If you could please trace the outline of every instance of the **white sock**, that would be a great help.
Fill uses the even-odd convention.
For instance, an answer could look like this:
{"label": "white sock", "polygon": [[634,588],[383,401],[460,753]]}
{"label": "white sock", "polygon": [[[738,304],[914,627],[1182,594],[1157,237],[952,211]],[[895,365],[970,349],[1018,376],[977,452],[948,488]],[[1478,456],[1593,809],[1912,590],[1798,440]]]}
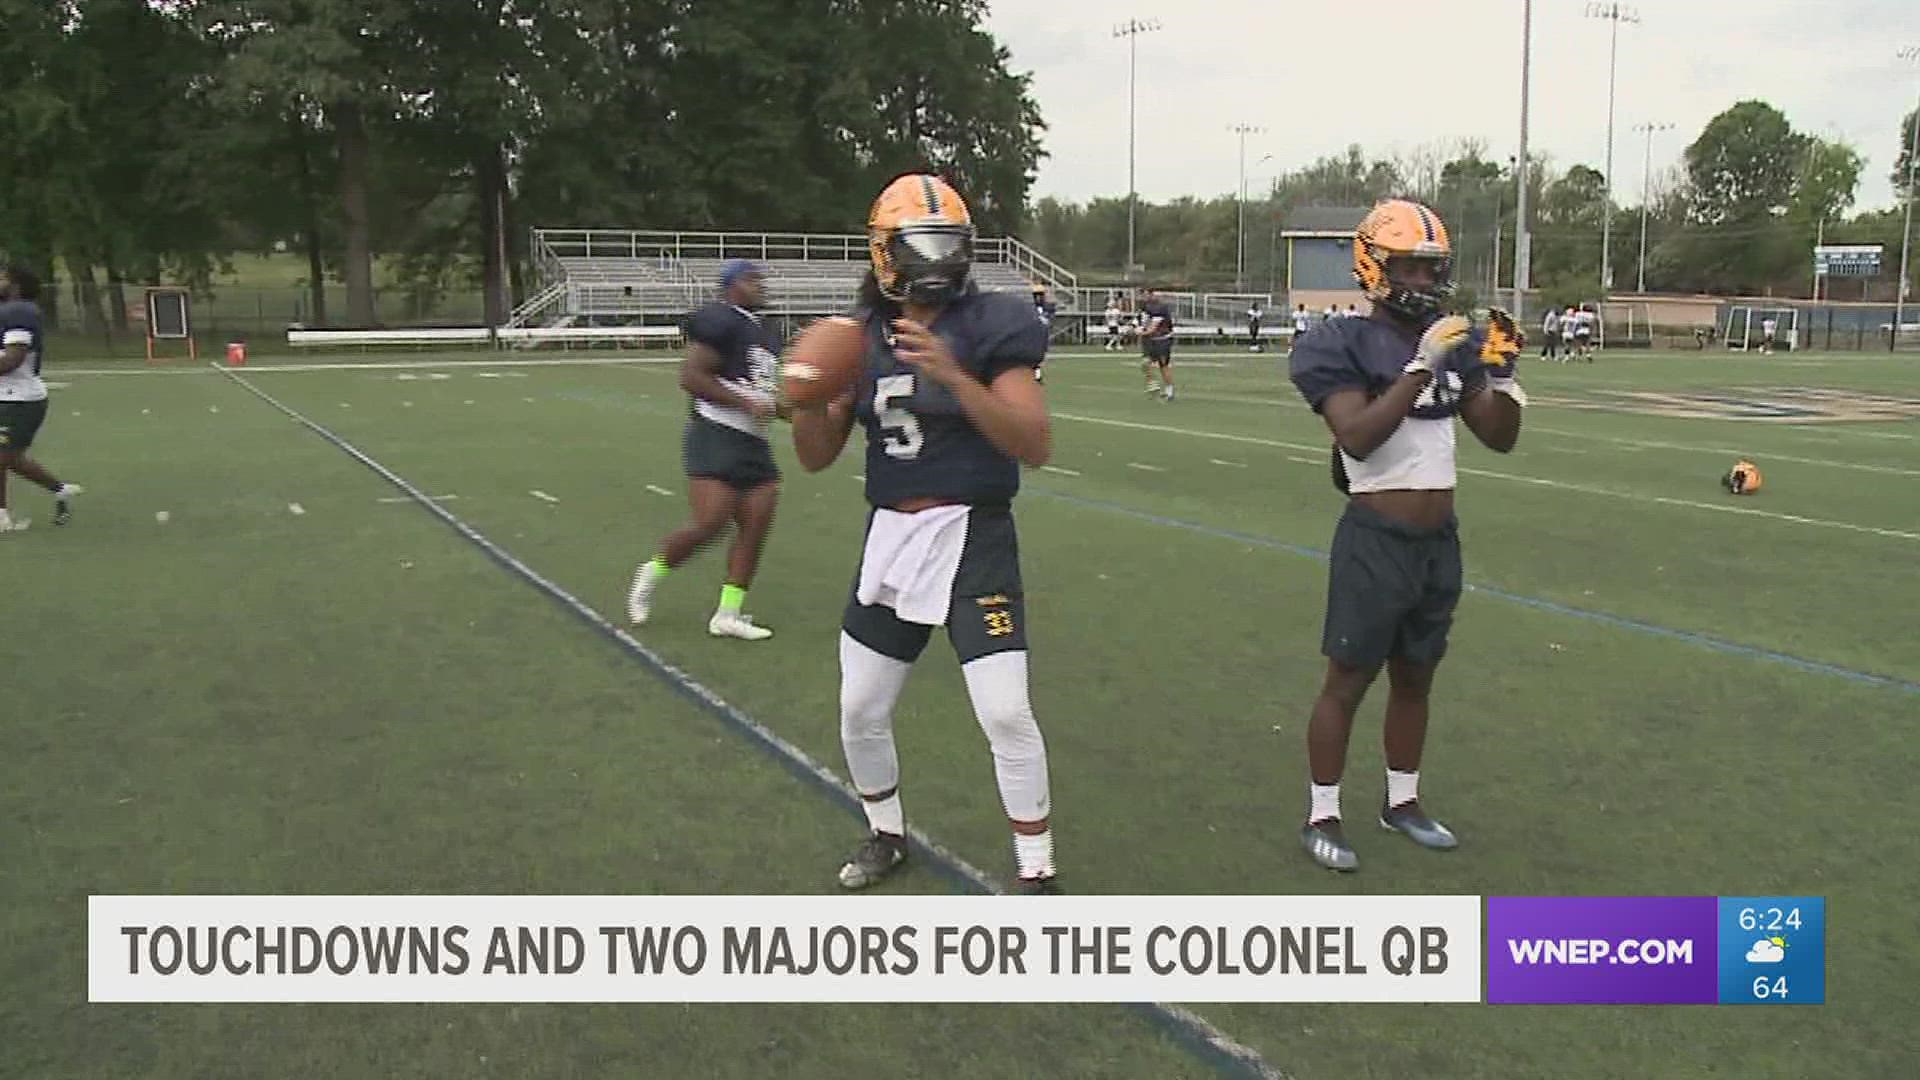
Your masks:
{"label": "white sock", "polygon": [[1310,784],[1310,806],[1309,823],[1330,819],[1337,820],[1341,818],[1340,807],[1340,787],[1338,783],[1326,785]]}
{"label": "white sock", "polygon": [[1032,835],[1017,832],[1013,834],[1017,869],[1021,878],[1049,877],[1055,874],[1051,829]]}
{"label": "white sock", "polygon": [[904,836],[904,814],[901,800],[897,789],[882,800],[863,799],[863,805],[870,828],[874,830],[897,836]]}
{"label": "white sock", "polygon": [[1418,770],[1405,772],[1389,769],[1387,773],[1387,804],[1390,809],[1417,800]]}

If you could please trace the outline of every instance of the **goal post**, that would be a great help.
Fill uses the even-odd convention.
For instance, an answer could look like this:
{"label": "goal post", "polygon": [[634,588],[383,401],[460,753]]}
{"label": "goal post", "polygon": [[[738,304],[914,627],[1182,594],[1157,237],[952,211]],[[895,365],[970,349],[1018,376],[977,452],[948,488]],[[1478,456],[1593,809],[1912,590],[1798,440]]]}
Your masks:
{"label": "goal post", "polygon": [[1619,301],[1600,304],[1596,343],[1603,349],[1622,348],[1651,348],[1653,344],[1651,308],[1647,302]]}
{"label": "goal post", "polygon": [[1765,325],[1768,320],[1774,321],[1774,346],[1791,352],[1801,347],[1798,334],[1799,309],[1788,307],[1768,307],[1737,305],[1729,309],[1723,339],[1728,350],[1745,352],[1758,349],[1765,343]]}

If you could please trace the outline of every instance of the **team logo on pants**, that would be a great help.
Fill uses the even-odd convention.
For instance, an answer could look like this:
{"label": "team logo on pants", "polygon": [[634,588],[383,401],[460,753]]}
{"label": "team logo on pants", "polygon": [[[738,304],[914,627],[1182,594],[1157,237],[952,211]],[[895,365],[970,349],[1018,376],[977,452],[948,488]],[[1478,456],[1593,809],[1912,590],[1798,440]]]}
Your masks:
{"label": "team logo on pants", "polygon": [[975,598],[975,602],[983,611],[983,620],[986,633],[991,637],[1004,637],[1014,634],[1016,627],[1013,612],[1006,609],[1010,602],[1009,596],[998,594]]}

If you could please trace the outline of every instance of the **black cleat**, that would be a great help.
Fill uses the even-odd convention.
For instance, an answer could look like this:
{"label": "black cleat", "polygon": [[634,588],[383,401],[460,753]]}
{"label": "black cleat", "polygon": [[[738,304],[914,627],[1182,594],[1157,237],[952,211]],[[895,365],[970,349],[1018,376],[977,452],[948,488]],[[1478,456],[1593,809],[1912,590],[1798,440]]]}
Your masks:
{"label": "black cleat", "polygon": [[1010,895],[1066,895],[1064,888],[1059,882],[1056,875],[1049,874],[1041,877],[1022,877],[1017,879],[1010,891]]}
{"label": "black cleat", "polygon": [[1452,850],[1458,846],[1458,839],[1447,827],[1427,816],[1416,801],[1389,808],[1383,808],[1379,821],[1383,829],[1401,833],[1421,846],[1433,850]]}
{"label": "black cleat", "polygon": [[870,834],[838,872],[838,882],[844,888],[851,890],[865,889],[888,877],[907,860],[908,847],[905,837],[876,830]]}
{"label": "black cleat", "polygon": [[78,485],[68,484],[62,487],[60,491],[55,494],[55,509],[52,522],[55,526],[65,526],[72,520],[72,496],[80,494],[81,490]]}

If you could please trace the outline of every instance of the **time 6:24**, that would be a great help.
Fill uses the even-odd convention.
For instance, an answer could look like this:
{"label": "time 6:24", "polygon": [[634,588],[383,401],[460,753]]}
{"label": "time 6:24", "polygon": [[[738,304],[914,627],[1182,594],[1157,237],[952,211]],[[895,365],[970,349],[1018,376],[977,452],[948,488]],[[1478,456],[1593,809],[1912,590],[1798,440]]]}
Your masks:
{"label": "time 6:24", "polygon": [[1763,909],[1742,908],[1738,915],[1738,924],[1742,931],[1778,931],[1784,929],[1801,929],[1802,917],[1799,907],[1783,909],[1774,906]]}

